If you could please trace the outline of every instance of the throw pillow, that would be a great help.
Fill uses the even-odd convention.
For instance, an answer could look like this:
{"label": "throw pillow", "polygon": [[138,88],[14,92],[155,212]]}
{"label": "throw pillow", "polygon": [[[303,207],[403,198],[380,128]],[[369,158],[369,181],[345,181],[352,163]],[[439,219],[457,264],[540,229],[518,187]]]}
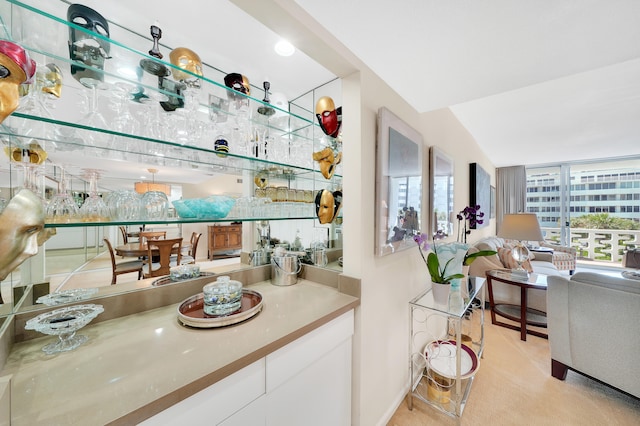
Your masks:
{"label": "throw pillow", "polygon": [[[498,248],[498,255],[504,267],[508,269],[515,269],[518,267],[518,263],[516,261],[513,257],[511,248]],[[525,270],[529,272],[533,272],[532,266],[529,260],[523,262],[522,266]]]}

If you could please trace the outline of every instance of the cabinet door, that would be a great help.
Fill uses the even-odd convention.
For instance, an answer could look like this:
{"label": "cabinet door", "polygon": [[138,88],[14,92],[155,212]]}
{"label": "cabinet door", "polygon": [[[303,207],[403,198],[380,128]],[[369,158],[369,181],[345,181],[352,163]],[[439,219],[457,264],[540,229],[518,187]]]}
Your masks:
{"label": "cabinet door", "polygon": [[[264,359],[261,359],[218,382],[161,412],[141,423],[141,425],[156,425],[217,424],[228,418],[235,413],[248,406],[265,393],[265,366]],[[251,421],[245,424],[260,424],[260,417],[264,419],[264,414],[258,415],[257,423]],[[248,416],[254,412],[247,411],[244,415]]]}
{"label": "cabinet door", "polygon": [[228,234],[225,232],[214,232],[213,237],[213,249],[215,250],[219,250],[226,249],[228,246]]}
{"label": "cabinet door", "polygon": [[228,247],[232,249],[241,248],[242,240],[242,235],[241,231],[235,230],[230,230],[228,234]]}
{"label": "cabinet door", "polygon": [[318,329],[267,356],[266,360],[267,414],[267,425],[279,426],[314,425],[323,426],[327,425],[338,426],[351,424],[351,365],[352,361],[353,309]]}
{"label": "cabinet door", "polygon": [[219,426],[262,426],[266,425],[266,396],[262,396],[228,418],[219,424]]}

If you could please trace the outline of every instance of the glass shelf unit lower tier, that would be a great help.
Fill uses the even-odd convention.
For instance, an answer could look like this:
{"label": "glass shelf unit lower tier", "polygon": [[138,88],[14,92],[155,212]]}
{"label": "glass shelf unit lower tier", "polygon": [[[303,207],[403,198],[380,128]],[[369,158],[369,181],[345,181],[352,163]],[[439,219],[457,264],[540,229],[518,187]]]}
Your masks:
{"label": "glass shelf unit lower tier", "polygon": [[217,223],[240,222],[272,221],[291,220],[317,220],[317,217],[305,217],[291,216],[289,217],[256,217],[244,218],[228,217],[220,219],[212,219],[208,218],[196,219],[183,219],[179,218],[162,220],[146,220],[122,221],[85,222],[63,223],[45,223],[45,228],[71,228],[80,227],[113,226],[144,225],[165,225],[178,224],[201,223]]}
{"label": "glass shelf unit lower tier", "polygon": [[460,419],[464,410],[474,377],[479,368],[484,346],[484,313],[485,303],[484,290],[485,278],[468,277],[462,280],[460,293],[451,292],[449,302],[445,304],[435,303],[431,289],[424,291],[410,302],[410,387],[408,399],[409,410],[413,409],[413,397],[452,417]]}

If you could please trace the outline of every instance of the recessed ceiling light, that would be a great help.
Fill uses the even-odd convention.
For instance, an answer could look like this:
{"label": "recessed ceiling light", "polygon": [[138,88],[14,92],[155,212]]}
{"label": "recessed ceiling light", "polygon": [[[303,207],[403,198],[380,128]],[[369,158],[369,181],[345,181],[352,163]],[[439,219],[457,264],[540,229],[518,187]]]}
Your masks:
{"label": "recessed ceiling light", "polygon": [[285,40],[282,40],[275,44],[274,51],[275,49],[276,53],[282,56],[290,56],[295,52],[295,48],[292,44]]}

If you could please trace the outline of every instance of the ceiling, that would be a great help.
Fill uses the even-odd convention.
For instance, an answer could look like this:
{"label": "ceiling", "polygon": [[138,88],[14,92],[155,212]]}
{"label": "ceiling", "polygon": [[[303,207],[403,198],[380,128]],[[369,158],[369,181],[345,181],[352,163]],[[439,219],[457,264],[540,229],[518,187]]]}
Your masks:
{"label": "ceiling", "polygon": [[[415,0],[362,2],[337,0],[264,0],[257,2],[246,0],[183,0],[178,3],[158,0],[151,8],[148,2],[123,0],[110,1],[84,0],[83,4],[98,11],[112,22],[146,36],[152,23],[157,22],[162,29],[163,50],[184,45],[197,52],[204,62],[225,72],[238,72],[248,76],[254,86],[260,87],[263,80],[270,80],[272,92],[281,92],[291,101],[340,75],[340,68],[320,66],[315,60],[334,53],[326,47],[322,38],[297,40],[309,55],[299,50],[292,56],[284,58],[274,54],[273,45],[282,38],[262,23],[295,35],[295,25],[273,25],[286,9],[305,29],[318,28],[333,35],[352,56],[375,72],[420,113],[449,107],[496,166],[547,164],[558,162],[640,155],[640,3],[636,0],[565,0],[528,2],[508,0],[495,0],[482,2],[460,1]],[[125,162],[109,165],[120,177],[137,179],[145,172],[139,168],[127,169]],[[184,182],[197,182],[210,177],[200,170],[186,175]],[[238,5],[252,12],[259,20],[244,12]]]}
{"label": "ceiling", "polygon": [[363,8],[363,2],[335,0],[297,0],[304,8],[418,111],[423,112],[449,107],[496,166],[544,164],[553,162],[640,155],[640,3],[636,0],[470,1],[406,0],[399,3],[378,1]]}

